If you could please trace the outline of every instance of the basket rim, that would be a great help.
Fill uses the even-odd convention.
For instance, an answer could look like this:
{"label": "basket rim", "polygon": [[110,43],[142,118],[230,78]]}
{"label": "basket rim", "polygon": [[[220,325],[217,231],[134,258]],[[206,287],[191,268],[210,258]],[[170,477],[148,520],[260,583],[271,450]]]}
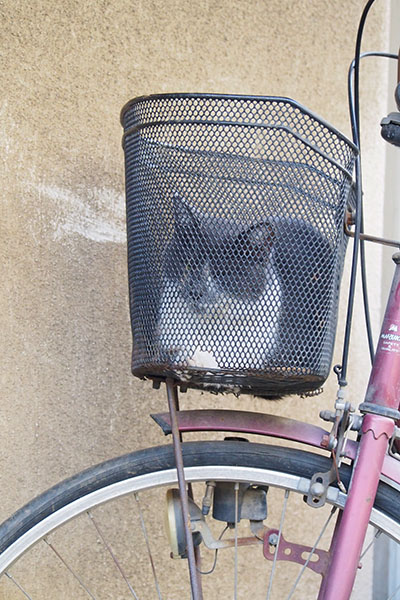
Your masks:
{"label": "basket rim", "polygon": [[[283,131],[292,136],[298,141],[305,145],[314,152],[318,154],[337,168],[344,173],[347,177],[351,179],[352,173],[336,160],[328,155],[328,154],[306,138],[303,137],[289,127],[281,125],[275,125],[253,122],[220,121],[192,119],[170,119],[168,120],[162,120],[135,125],[125,130],[122,139],[122,147],[125,148],[125,142],[128,137],[135,133],[144,129],[155,127],[162,125],[183,125],[187,124],[194,125],[210,125],[242,127],[278,130]],[[167,144],[165,147],[169,147]]]}
{"label": "basket rim", "polygon": [[134,105],[144,101],[177,99],[181,98],[194,99],[219,99],[248,101],[259,102],[275,102],[288,104],[298,109],[305,114],[311,117],[320,123],[333,133],[345,143],[354,151],[356,156],[359,152],[358,147],[346,136],[324,119],[297,101],[288,97],[282,96],[249,95],[235,94],[206,93],[196,92],[183,92],[171,93],[163,93],[138,96],[128,101],[121,110],[120,115],[120,122],[123,128],[125,115]]}

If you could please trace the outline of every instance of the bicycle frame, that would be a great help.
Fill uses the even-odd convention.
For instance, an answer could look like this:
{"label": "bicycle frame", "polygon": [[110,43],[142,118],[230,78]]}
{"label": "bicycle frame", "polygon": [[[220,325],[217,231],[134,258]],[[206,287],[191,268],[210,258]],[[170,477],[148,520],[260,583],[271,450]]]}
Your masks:
{"label": "bicycle frame", "polygon": [[[387,454],[388,444],[394,435],[395,420],[399,419],[400,387],[400,252],[393,257],[396,266],[379,340],[378,346],[364,402],[359,407],[364,416],[360,434],[360,443],[348,440],[343,457],[354,460],[354,469],[345,507],[338,521],[329,552],[328,566],[323,575],[323,581],[318,600],[348,600],[352,590],[362,548],[380,477],[385,476],[400,484],[400,462]],[[290,419],[264,414],[241,411],[219,410],[176,411],[176,435],[191,431],[224,431],[256,434],[300,442],[313,447],[326,448],[329,435],[323,428]],[[173,417],[171,412],[152,415],[166,434],[173,433],[172,421]],[[201,588],[197,597],[201,598]]]}
{"label": "bicycle frame", "polygon": [[332,558],[320,595],[321,600],[327,600],[335,598],[349,598],[353,585],[367,525],[369,519],[389,441],[394,433],[394,419],[398,417],[398,409],[400,397],[400,337],[397,333],[400,326],[400,253],[393,256],[396,268],[380,335],[378,347],[366,393],[366,401],[359,407],[365,414],[359,452],[354,469],[352,483],[337,535],[333,541],[335,551]]}

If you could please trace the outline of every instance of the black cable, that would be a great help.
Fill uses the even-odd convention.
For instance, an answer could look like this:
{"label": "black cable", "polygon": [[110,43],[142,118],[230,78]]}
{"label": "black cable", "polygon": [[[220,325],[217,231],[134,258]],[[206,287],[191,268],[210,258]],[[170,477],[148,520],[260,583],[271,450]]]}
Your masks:
{"label": "black cable", "polygon": [[360,69],[361,47],[362,38],[365,22],[370,9],[375,0],[368,0],[361,17],[357,34],[355,54],[354,77],[354,104],[355,126],[353,129],[353,140],[359,149],[360,147],[360,114],[359,91],[359,75]]}
{"label": "black cable", "polygon": [[[349,350],[350,337],[352,322],[354,305],[357,270],[362,222],[362,193],[361,164],[360,153],[358,152],[355,165],[356,185],[356,210],[355,231],[352,260],[350,285],[344,339],[341,369],[337,373],[340,387],[347,385],[346,377],[347,373]],[[353,138],[354,143],[360,151],[360,143],[359,134],[360,128],[359,105],[359,70],[361,51],[361,45],[363,30],[368,13],[375,0],[369,0],[365,6],[361,16],[357,33],[354,64],[354,121],[351,122]]]}
{"label": "black cable", "polygon": [[[374,360],[374,343],[372,334],[367,283],[365,245],[364,241],[360,239],[360,258],[361,274],[364,312],[371,365]],[[360,148],[360,126],[356,119],[355,104],[352,81],[355,64],[355,60],[353,60],[350,66],[348,74],[348,91],[350,118],[353,130],[357,132],[357,140],[354,141]],[[366,52],[359,55],[361,59],[367,57],[381,57],[394,59],[398,60],[398,55],[384,52]],[[361,205],[361,222],[360,233],[364,233],[364,227],[363,208]]]}
{"label": "black cable", "polygon": [[[349,105],[350,119],[352,124],[355,123],[354,102],[353,79],[353,73],[355,66],[355,60],[354,58],[350,65],[348,73],[348,93]],[[364,58],[371,57],[380,57],[393,59],[397,60],[398,58],[397,54],[390,53],[386,52],[376,52],[365,52],[360,54],[360,60]]]}

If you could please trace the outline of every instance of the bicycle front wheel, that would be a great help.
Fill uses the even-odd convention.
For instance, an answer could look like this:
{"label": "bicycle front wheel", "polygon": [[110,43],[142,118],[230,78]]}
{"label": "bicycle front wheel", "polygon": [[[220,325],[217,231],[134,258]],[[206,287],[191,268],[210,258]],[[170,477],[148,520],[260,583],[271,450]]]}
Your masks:
{"label": "bicycle front wheel", "polygon": [[[55,486],[18,511],[0,527],[0,598],[112,599],[133,598],[140,600],[190,598],[190,586],[186,559],[172,560],[164,527],[166,490],[178,487],[172,446],[162,446],[129,454],[98,465]],[[215,483],[214,498],[223,496],[216,510],[205,519],[213,540],[233,540],[217,553],[200,542],[200,565],[203,599],[228,598],[280,599],[287,598],[317,598],[322,576],[311,566],[318,561],[318,553],[328,549],[335,519],[332,507],[342,508],[346,495],[331,489],[328,505],[321,509],[312,509],[302,500],[309,480],[315,472],[328,470],[330,462],[326,457],[294,449],[235,441],[183,443],[186,479],[192,483],[194,501],[200,508],[209,482]],[[397,490],[381,482],[370,524],[400,541],[400,507]],[[230,488],[254,491],[261,517],[253,512],[252,503],[243,500],[241,518],[232,519],[233,503]],[[350,467],[344,466],[340,475],[345,485],[349,481]],[[262,543],[265,531],[269,531],[268,543]],[[318,552],[308,553],[315,546]]]}

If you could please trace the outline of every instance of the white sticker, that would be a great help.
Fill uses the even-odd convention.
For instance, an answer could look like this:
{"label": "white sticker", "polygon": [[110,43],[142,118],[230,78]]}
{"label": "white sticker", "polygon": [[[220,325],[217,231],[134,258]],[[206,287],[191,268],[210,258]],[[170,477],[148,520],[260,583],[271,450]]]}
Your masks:
{"label": "white sticker", "polygon": [[[400,335],[393,333],[382,333],[380,337],[381,340],[380,349],[387,352],[397,353],[400,354]],[[397,325],[392,324],[389,329],[389,331],[397,331]],[[396,329],[392,328],[396,327]]]}

